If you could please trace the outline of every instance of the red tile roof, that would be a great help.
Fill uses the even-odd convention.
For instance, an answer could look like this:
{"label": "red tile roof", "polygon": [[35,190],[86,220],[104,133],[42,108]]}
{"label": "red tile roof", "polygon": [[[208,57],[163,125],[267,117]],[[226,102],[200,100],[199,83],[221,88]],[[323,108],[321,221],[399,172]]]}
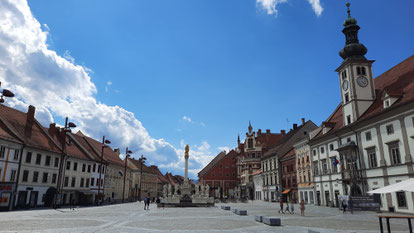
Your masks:
{"label": "red tile roof", "polygon": [[43,150],[45,150],[57,153],[62,153],[58,143],[52,139],[43,126],[34,118],[32,120],[28,120],[28,114],[6,106],[0,104],[0,121],[2,122],[3,134],[8,139],[12,139],[6,134],[11,134],[15,139],[19,138],[20,141],[24,141],[25,144],[31,147]]}
{"label": "red tile roof", "polygon": [[[392,109],[396,108],[414,101],[414,55],[413,55],[374,79],[376,94],[376,98],[373,103],[361,117],[355,122],[351,124],[351,126],[372,118]],[[334,127],[329,132],[324,135],[321,130],[312,140],[315,140],[330,135],[344,127],[343,122],[342,109],[342,105],[340,104],[326,121],[329,122],[334,123]],[[386,109],[383,108],[383,104],[382,97],[385,92],[393,94],[398,93],[400,97],[394,104]]]}

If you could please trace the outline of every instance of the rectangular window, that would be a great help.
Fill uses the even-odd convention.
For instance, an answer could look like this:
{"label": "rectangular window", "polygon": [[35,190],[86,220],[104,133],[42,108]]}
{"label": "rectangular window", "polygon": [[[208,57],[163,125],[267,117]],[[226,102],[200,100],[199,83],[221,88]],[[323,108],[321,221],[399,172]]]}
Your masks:
{"label": "rectangular window", "polygon": [[105,172],[105,167],[106,166],[102,165],[102,174],[106,173]]}
{"label": "rectangular window", "polygon": [[375,149],[371,149],[367,151],[368,155],[369,163],[370,168],[376,168],[378,167],[377,160],[376,156]]}
{"label": "rectangular window", "polygon": [[89,174],[91,171],[91,165],[88,165],[88,170],[87,170]]}
{"label": "rectangular window", "polygon": [[334,146],[335,145],[331,144],[328,146],[330,147],[330,151],[333,151],[334,150]]}
{"label": "rectangular window", "polygon": [[371,141],[372,140],[371,133],[370,131],[369,131],[365,133],[366,141]]}
{"label": "rectangular window", "polygon": [[22,182],[27,182],[28,180],[29,171],[28,170],[24,170],[23,173]]}
{"label": "rectangular window", "polygon": [[73,171],[77,171],[77,167],[78,163],[76,162],[74,162]]}
{"label": "rectangular window", "polygon": [[71,162],[69,161],[67,161],[66,168],[68,170],[70,170]]}
{"label": "rectangular window", "polygon": [[33,152],[27,152],[26,154],[26,158],[25,162],[27,163],[31,163],[32,153]]}
{"label": "rectangular window", "polygon": [[38,178],[39,172],[34,172],[33,175],[33,183],[37,183],[38,182]]}
{"label": "rectangular window", "polygon": [[83,187],[84,185],[84,178],[81,178],[80,185],[80,187]]}
{"label": "rectangular window", "polygon": [[57,179],[57,175],[55,172],[52,176],[52,184],[55,184]]}
{"label": "rectangular window", "polygon": [[321,160],[322,166],[323,171],[322,169],[323,175],[326,175],[327,173],[327,166],[326,159],[322,159],[324,160]]}
{"label": "rectangular window", "polygon": [[406,197],[405,192],[396,192],[397,201],[398,203],[398,207],[407,207]]}
{"label": "rectangular window", "polygon": [[386,126],[387,134],[390,135],[394,133],[393,125],[391,124]]}
{"label": "rectangular window", "polygon": [[19,150],[15,150],[14,153],[14,160],[18,160],[19,156]]}
{"label": "rectangular window", "polygon": [[94,186],[94,178],[91,178],[91,184],[89,185]]}
{"label": "rectangular window", "polygon": [[333,173],[337,173],[338,172],[338,168],[337,167],[338,163],[337,163],[338,161],[335,155],[333,158],[332,156],[332,171]]}
{"label": "rectangular window", "polygon": [[347,117],[347,125],[350,124],[351,124],[351,116],[349,114]]}
{"label": "rectangular window", "polygon": [[82,164],[82,172],[85,172],[86,170],[86,164]]}
{"label": "rectangular window", "polygon": [[85,185],[88,189],[89,185],[89,179],[87,177]]}
{"label": "rectangular window", "polygon": [[58,167],[59,165],[59,158],[57,157],[55,157],[54,167]]}
{"label": "rectangular window", "polygon": [[5,146],[1,146],[0,149],[0,158],[4,158],[5,154],[6,147]]}
{"label": "rectangular window", "polygon": [[347,92],[345,95],[345,103],[348,103],[349,101],[349,95]]}
{"label": "rectangular window", "polygon": [[97,170],[99,174],[101,171],[101,165],[98,165],[98,169]]}
{"label": "rectangular window", "polygon": [[401,164],[401,158],[399,150],[398,143],[393,143],[395,144],[389,145],[389,151],[391,158],[390,157],[392,166],[393,165],[396,165]]}
{"label": "rectangular window", "polygon": [[324,147],[322,147],[320,149],[322,155],[324,152]]}
{"label": "rectangular window", "polygon": [[36,160],[36,164],[40,165],[41,163],[41,154],[37,154]]}
{"label": "rectangular window", "polygon": [[45,164],[46,166],[50,166],[51,158],[51,156],[46,156]]}
{"label": "rectangular window", "polygon": [[16,170],[11,170],[11,174],[10,179],[11,182],[14,182],[16,177]]}
{"label": "rectangular window", "polygon": [[75,187],[76,179],[75,177],[72,177],[71,183],[71,187]]}
{"label": "rectangular window", "polygon": [[96,164],[93,164],[93,172],[97,171],[96,170]]}
{"label": "rectangular window", "polygon": [[68,187],[69,177],[65,177],[64,183],[64,187]]}
{"label": "rectangular window", "polygon": [[313,167],[314,172],[314,176],[315,176],[319,175],[318,166],[318,162],[314,162]]}
{"label": "rectangular window", "polygon": [[42,183],[47,183],[48,173],[44,172],[43,175],[42,179]]}

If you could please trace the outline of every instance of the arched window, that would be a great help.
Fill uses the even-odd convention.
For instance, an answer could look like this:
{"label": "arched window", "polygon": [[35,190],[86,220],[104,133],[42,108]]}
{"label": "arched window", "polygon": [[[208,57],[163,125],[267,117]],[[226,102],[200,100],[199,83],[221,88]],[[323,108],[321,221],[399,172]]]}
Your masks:
{"label": "arched window", "polygon": [[249,138],[251,139],[248,139],[248,148],[253,148],[253,139]]}

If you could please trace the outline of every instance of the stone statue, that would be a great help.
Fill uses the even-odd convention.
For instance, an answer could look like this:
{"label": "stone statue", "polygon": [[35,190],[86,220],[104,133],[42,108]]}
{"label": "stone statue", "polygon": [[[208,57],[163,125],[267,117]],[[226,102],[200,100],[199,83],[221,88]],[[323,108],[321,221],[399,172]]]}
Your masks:
{"label": "stone statue", "polygon": [[172,195],[172,188],[170,182],[168,185],[168,196],[171,197]]}
{"label": "stone statue", "polygon": [[199,193],[199,189],[200,185],[197,183],[195,186],[195,195],[197,195],[198,197]]}
{"label": "stone statue", "polygon": [[164,198],[167,197],[167,185],[163,185],[163,196]]}
{"label": "stone statue", "polygon": [[209,197],[209,185],[207,184],[205,188],[205,196],[208,197]]}
{"label": "stone statue", "polygon": [[206,186],[202,185],[201,186],[201,195],[204,196],[204,187]]}
{"label": "stone statue", "polygon": [[188,143],[185,148],[185,159],[188,159],[189,157],[189,148]]}

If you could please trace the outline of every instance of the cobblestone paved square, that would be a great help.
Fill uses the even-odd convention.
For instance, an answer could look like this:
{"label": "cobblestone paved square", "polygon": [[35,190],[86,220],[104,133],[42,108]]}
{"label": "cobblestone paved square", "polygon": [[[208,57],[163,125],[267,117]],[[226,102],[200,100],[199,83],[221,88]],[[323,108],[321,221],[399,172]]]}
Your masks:
{"label": "cobblestone paved square", "polygon": [[[378,220],[375,212],[359,212],[344,214],[335,208],[307,206],[305,217],[301,217],[300,213],[290,214],[278,214],[278,203],[267,203],[261,202],[216,204],[216,207],[204,208],[172,208],[158,209],[152,204],[149,211],[143,210],[143,203],[135,202],[122,204],[94,207],[75,208],[75,210],[64,208],[56,210],[49,209],[6,212],[0,213],[0,232],[290,232],[306,232],[310,229],[319,232],[379,232]],[[279,216],[282,220],[282,226],[269,226],[255,221],[253,216],[259,214],[266,216]],[[393,232],[408,232],[407,222],[403,220],[391,221]],[[238,216],[231,211],[221,210],[220,205],[228,205],[232,208],[242,208],[248,211],[248,216]],[[297,211],[298,206],[294,206]]]}

